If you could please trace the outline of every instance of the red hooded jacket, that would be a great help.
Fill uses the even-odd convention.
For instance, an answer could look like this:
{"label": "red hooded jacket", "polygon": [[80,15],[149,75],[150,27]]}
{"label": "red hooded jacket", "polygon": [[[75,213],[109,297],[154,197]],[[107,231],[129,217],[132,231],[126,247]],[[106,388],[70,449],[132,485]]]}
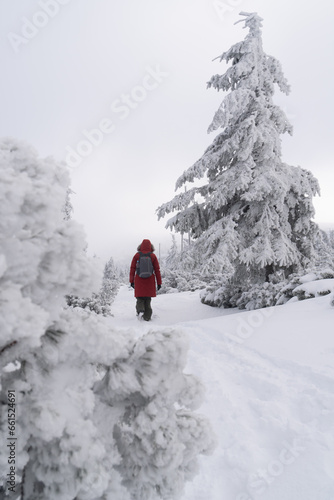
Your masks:
{"label": "red hooded jacket", "polygon": [[[154,253],[151,253],[151,258],[153,266],[154,272],[149,278],[140,278],[136,273],[136,265],[140,255],[138,251],[134,256],[131,263],[129,281],[135,284],[135,297],[156,297],[156,280],[158,285],[162,284],[161,278],[160,269],[157,257]],[[151,243],[149,239],[144,239],[138,249],[140,252],[145,253],[153,252],[153,248]]]}

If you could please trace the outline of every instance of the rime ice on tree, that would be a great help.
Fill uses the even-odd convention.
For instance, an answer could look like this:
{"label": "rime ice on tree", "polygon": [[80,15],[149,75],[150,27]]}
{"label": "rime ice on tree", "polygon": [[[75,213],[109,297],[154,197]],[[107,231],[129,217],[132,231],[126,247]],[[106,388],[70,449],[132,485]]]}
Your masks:
{"label": "rime ice on tree", "polygon": [[220,56],[220,60],[232,64],[223,75],[213,75],[207,86],[228,92],[213,119],[208,131],[222,130],[197,162],[180,176],[176,183],[176,189],[196,179],[206,178],[204,185],[192,188],[175,196],[171,201],[159,207],[157,211],[159,218],[177,210],[177,214],[166,222],[168,227],[179,232],[190,232],[194,239],[193,252],[200,257],[199,265],[211,273],[224,272],[241,284],[266,281],[274,272],[286,275],[307,264],[312,255],[315,225],[311,220],[314,214],[312,196],[319,192],[318,183],[311,173],[299,167],[289,166],[281,161],[281,133],[292,133],[292,128],[283,112],[272,100],[276,83],[282,92],[289,94],[289,87],[278,61],[263,52],[261,33],[261,18],[255,13],[240,13],[249,32],[244,40],[234,45]]}

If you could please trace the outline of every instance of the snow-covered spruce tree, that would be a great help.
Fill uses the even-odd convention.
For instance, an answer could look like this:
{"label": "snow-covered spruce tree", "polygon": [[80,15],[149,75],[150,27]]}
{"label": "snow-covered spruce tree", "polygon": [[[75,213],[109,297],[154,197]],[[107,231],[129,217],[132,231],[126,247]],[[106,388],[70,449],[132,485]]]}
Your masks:
{"label": "snow-covered spruce tree", "polygon": [[120,283],[120,279],[112,257],[111,257],[104,267],[104,271],[103,275],[102,286],[100,292],[100,301],[101,305],[109,311],[111,305],[116,296],[119,289]]}
{"label": "snow-covered spruce tree", "polygon": [[198,264],[212,274],[222,273],[230,279],[231,293],[246,289],[250,284],[268,281],[273,273],[277,273],[286,276],[307,264],[313,256],[313,237],[316,227],[312,220],[314,213],[311,197],[319,192],[318,183],[311,173],[299,167],[290,166],[282,162],[280,134],[293,132],[283,111],[272,102],[276,83],[282,92],[288,94],[289,88],[279,62],[274,58],[265,54],[262,47],[261,18],[255,13],[241,13],[245,27],[250,30],[244,40],[234,45],[220,56],[220,61],[232,62],[225,74],[213,76],[207,85],[218,90],[228,91],[209,128],[209,132],[222,129],[200,159],[180,176],[176,183],[176,189],[206,176],[207,181],[175,196],[171,201],[159,207],[157,211],[159,219],[176,210],[179,212],[167,221],[167,227],[179,232],[190,232],[194,240],[193,249],[202,258]]}
{"label": "snow-covered spruce tree", "polygon": [[11,139],[0,141],[0,305],[0,497],[27,500],[141,500],[177,497],[185,482],[195,472],[197,455],[211,447],[210,431],[207,421],[190,410],[199,403],[201,390],[197,380],[182,373],[186,360],[186,341],[180,332],[169,329],[153,332],[137,340],[128,333],[116,329],[107,318],[79,308],[65,308],[65,293],[90,293],[100,285],[100,275],[95,276],[96,264],[89,260],[83,249],[85,244],[82,228],[74,221],[64,219],[62,210],[69,180],[66,168],[50,159],[40,159],[32,148]]}
{"label": "snow-covered spruce tree", "polygon": [[315,250],[316,254],[315,261],[315,268],[319,270],[324,269],[328,267],[334,269],[334,231],[332,230],[326,231],[319,229],[316,234],[315,243]]}
{"label": "snow-covered spruce tree", "polygon": [[82,297],[75,295],[66,295],[66,301],[67,305],[73,308],[79,307],[83,309],[88,310],[97,314],[102,314],[106,316],[109,315],[110,311],[108,307],[102,306],[100,300],[100,295],[94,292],[90,297]]}
{"label": "snow-covered spruce tree", "polygon": [[177,282],[178,270],[180,259],[180,252],[176,242],[176,238],[174,234],[172,234],[172,244],[170,248],[166,257],[160,261],[160,267],[162,279],[162,286],[159,292],[160,294],[167,293],[176,292],[178,291]]}
{"label": "snow-covered spruce tree", "polygon": [[110,307],[118,291],[120,284],[120,277],[117,271],[112,258],[105,264],[103,275],[101,288],[99,293],[93,293],[91,297],[80,297],[72,295],[67,295],[66,298],[67,305],[74,308],[78,307],[89,310],[97,314],[102,314],[105,316],[111,315]]}
{"label": "snow-covered spruce tree", "polygon": [[180,252],[177,245],[176,238],[174,234],[172,234],[172,244],[169,250],[164,263],[167,268],[170,269],[176,269],[179,265],[179,264],[181,257]]}

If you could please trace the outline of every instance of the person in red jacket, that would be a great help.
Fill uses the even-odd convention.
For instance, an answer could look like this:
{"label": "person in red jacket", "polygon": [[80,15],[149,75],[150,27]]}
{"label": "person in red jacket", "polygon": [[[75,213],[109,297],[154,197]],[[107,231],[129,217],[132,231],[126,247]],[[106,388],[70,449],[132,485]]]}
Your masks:
{"label": "person in red jacket", "polygon": [[[154,247],[148,239],[144,239],[137,249],[138,251],[134,256],[131,263],[129,280],[134,290],[134,294],[137,300],[136,303],[136,309],[137,315],[143,314],[143,320],[149,321],[152,315],[151,298],[156,296],[156,282],[158,290],[161,288],[161,277],[159,263],[154,251]],[[140,278],[136,272],[136,266],[140,256],[139,252],[144,253],[150,253],[154,272],[149,278]]]}

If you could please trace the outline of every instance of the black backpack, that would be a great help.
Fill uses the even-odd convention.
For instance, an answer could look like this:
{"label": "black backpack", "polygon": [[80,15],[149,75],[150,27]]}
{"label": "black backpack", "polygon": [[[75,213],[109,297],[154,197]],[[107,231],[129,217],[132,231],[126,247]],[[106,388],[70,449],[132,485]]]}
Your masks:
{"label": "black backpack", "polygon": [[137,275],[141,278],[149,278],[153,273],[153,266],[151,258],[151,252],[147,253],[145,253],[139,252],[139,258],[136,265],[136,271]]}

